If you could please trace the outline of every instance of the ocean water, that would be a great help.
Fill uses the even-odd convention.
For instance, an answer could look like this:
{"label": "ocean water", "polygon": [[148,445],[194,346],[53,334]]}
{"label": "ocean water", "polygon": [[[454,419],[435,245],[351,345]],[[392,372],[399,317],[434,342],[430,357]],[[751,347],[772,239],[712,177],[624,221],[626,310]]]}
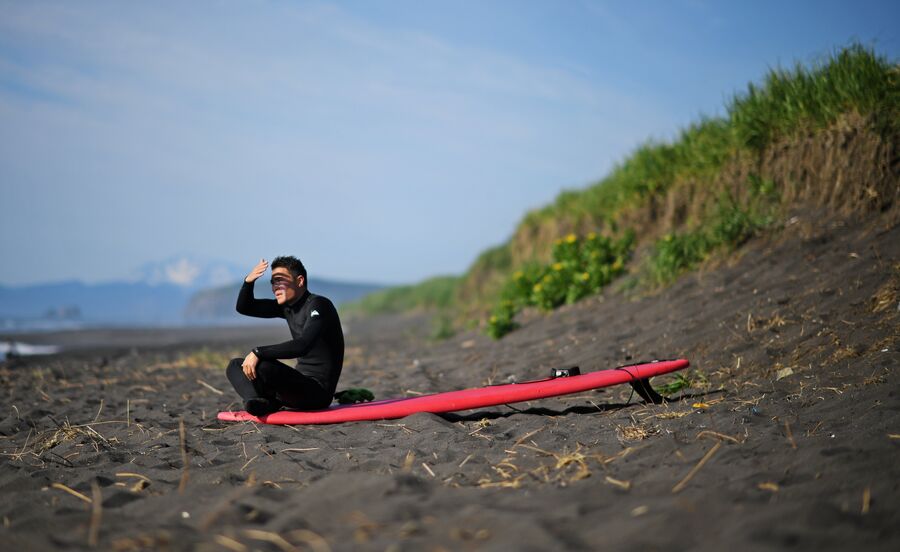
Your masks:
{"label": "ocean water", "polygon": [[24,318],[0,317],[0,333],[33,332],[43,332],[80,329],[86,326],[85,322],[79,320],[44,318]]}
{"label": "ocean water", "polygon": [[14,341],[5,341],[0,343],[0,361],[4,360],[11,355],[25,356],[55,354],[61,349],[57,345],[37,345]]}

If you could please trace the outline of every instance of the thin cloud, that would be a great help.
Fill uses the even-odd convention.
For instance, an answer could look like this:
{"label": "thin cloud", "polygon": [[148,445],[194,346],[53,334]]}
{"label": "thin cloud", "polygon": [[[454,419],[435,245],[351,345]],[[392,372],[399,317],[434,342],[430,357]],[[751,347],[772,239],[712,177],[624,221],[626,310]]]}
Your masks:
{"label": "thin cloud", "polygon": [[[136,266],[147,259],[166,257],[173,250],[213,251],[231,261],[253,256],[260,243],[272,242],[286,250],[302,246],[334,276],[379,272],[382,280],[414,279],[435,271],[461,271],[482,246],[505,238],[524,210],[552,198],[561,186],[576,186],[596,177],[663,118],[616,88],[599,85],[583,74],[445,40],[422,32],[398,32],[374,26],[337,7],[312,4],[266,6],[273,11],[248,16],[228,6],[215,15],[192,3],[157,7],[140,4],[15,3],[0,8],[0,80],[13,85],[0,88],[2,179],[20,198],[21,207],[4,219],[3,254],[27,258],[34,246],[23,244],[16,231],[30,224],[52,226],[64,221],[79,247],[60,252],[74,272],[62,276],[106,277],[87,273],[115,248],[125,248],[118,259]],[[303,213],[303,225],[322,229],[333,224],[329,211],[343,214],[330,244],[292,235],[289,222],[270,222],[271,237],[254,235],[233,220],[249,203],[256,205],[316,202],[324,208]],[[415,259],[431,257],[435,241],[443,242],[442,254],[426,267]],[[486,206],[471,201],[477,193],[497,202]],[[41,232],[43,250],[57,246]],[[337,258],[327,252],[337,248],[348,254]],[[363,235],[352,225],[366,224]]]}

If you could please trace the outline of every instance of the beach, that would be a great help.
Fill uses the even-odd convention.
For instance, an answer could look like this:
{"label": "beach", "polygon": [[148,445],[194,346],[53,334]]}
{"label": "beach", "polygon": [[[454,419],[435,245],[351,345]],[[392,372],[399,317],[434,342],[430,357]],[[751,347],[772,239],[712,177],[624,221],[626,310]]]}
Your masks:
{"label": "beach", "polygon": [[[846,550],[897,550],[900,543],[900,226],[819,218],[812,212],[786,218],[784,232],[749,242],[736,256],[712,262],[658,292],[635,294],[614,285],[600,295],[550,313],[524,312],[518,329],[497,342],[473,329],[441,341],[431,340],[427,313],[344,320],[347,348],[340,388],[367,387],[379,398],[408,396],[546,377],[552,367],[578,365],[584,373],[656,358],[688,358],[691,365],[666,404],[644,404],[627,384],[569,396],[442,415],[423,413],[401,419],[316,426],[277,426],[217,421],[217,411],[242,409],[224,374],[225,364],[255,346],[288,339],[287,327],[87,332],[16,337],[64,347],[57,355],[10,358],[0,365],[3,399],[0,414],[0,539],[9,550],[599,550]],[[673,375],[654,379],[656,387],[680,381]]]}

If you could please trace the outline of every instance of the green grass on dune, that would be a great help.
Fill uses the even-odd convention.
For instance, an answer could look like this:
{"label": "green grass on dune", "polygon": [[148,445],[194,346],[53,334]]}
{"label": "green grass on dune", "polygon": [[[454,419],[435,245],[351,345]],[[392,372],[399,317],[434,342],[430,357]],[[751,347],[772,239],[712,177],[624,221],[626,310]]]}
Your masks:
{"label": "green grass on dune", "polygon": [[562,192],[554,203],[525,217],[522,225],[534,224],[546,219],[565,218],[577,220],[586,217],[599,221],[614,222],[622,209],[642,203],[649,196],[663,192],[680,179],[691,178],[709,180],[739,152],[757,153],[778,140],[804,132],[826,128],[848,112],[874,117],[878,131],[887,136],[895,136],[900,130],[900,69],[885,58],[858,44],[854,44],[807,68],[799,64],[791,69],[775,68],[769,71],[761,84],[750,83],[746,91],[736,94],[727,105],[727,114],[723,117],[705,118],[681,131],[678,138],[670,143],[650,141],[639,147],[605,178],[586,189]]}
{"label": "green grass on dune", "polygon": [[750,84],[746,93],[735,95],[728,107],[728,119],[740,144],[760,151],[779,138],[792,135],[799,130],[824,128],[848,112],[874,115],[879,131],[885,134],[895,134],[900,126],[900,73],[897,66],[856,43],[808,69],[799,63],[792,69],[777,68],[770,71],[761,85]]}
{"label": "green grass on dune", "polygon": [[774,214],[779,198],[772,181],[751,176],[747,185],[750,191],[745,201],[738,201],[729,193],[723,192],[716,201],[713,211],[696,227],[686,231],[669,233],[656,241],[644,267],[644,279],[652,286],[661,286],[669,283],[683,272],[696,266],[718,251],[727,252],[735,250],[759,232],[772,226],[775,220]]}
{"label": "green grass on dune", "polygon": [[547,264],[532,263],[515,272],[501,288],[499,301],[495,306],[488,320],[487,333],[495,338],[499,338],[515,328],[514,315],[523,308],[533,306],[545,311],[550,311],[563,304],[571,304],[596,293],[624,271],[624,267],[631,254],[635,236],[630,232],[618,240],[592,233],[582,239],[572,233],[554,244],[552,260]]}
{"label": "green grass on dune", "polygon": [[446,310],[454,303],[457,288],[460,278],[455,276],[437,276],[424,281],[418,284],[394,287],[378,291],[368,295],[357,301],[342,304],[341,313],[345,315],[365,315],[437,310]]}
{"label": "green grass on dune", "polygon": [[[703,189],[710,200],[699,215],[694,214],[685,230],[671,233],[654,242],[651,253],[641,268],[643,280],[662,286],[718,251],[731,251],[755,234],[771,226],[780,198],[773,194],[772,183],[753,176],[742,186],[739,200],[722,187],[722,168],[738,159],[758,159],[767,148],[785,140],[832,126],[849,114],[857,114],[872,122],[874,130],[890,141],[900,135],[900,70],[895,63],[858,44],[853,44],[814,64],[771,69],[762,81],[733,96],[723,117],[706,117],[682,130],[673,142],[647,141],[621,162],[602,180],[584,189],[563,191],[551,205],[528,213],[517,228],[516,235],[558,239],[537,231],[540,227],[594,229],[620,237],[632,232],[640,239],[646,234],[642,219],[622,216],[662,198],[677,184],[689,181]],[[496,308],[507,302],[513,274],[518,271],[543,278],[554,273],[536,259],[529,261],[510,241],[485,251],[464,276],[435,278],[416,285],[380,291],[347,308],[365,314],[423,309],[445,311],[450,307],[485,311],[465,302],[495,305],[494,322],[488,322],[489,332],[498,337],[513,328],[512,316],[524,305],[514,300],[509,308]],[[553,299],[542,301],[534,297],[534,282],[528,277],[533,305],[555,305],[584,297],[575,284],[562,286]],[[550,242],[544,248],[532,247],[534,251],[551,251]],[[591,284],[592,294],[603,286]],[[588,271],[587,281],[599,278]],[[531,247],[529,240],[518,241]]]}

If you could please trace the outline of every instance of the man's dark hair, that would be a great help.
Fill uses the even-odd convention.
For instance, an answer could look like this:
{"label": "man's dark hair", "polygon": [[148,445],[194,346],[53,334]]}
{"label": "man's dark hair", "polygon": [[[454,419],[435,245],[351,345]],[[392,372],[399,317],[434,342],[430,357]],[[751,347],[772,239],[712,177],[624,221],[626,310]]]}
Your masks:
{"label": "man's dark hair", "polygon": [[300,260],[292,256],[279,256],[272,261],[271,266],[272,269],[279,268],[287,268],[295,278],[302,275],[306,281],[307,277],[307,273],[306,269]]}

